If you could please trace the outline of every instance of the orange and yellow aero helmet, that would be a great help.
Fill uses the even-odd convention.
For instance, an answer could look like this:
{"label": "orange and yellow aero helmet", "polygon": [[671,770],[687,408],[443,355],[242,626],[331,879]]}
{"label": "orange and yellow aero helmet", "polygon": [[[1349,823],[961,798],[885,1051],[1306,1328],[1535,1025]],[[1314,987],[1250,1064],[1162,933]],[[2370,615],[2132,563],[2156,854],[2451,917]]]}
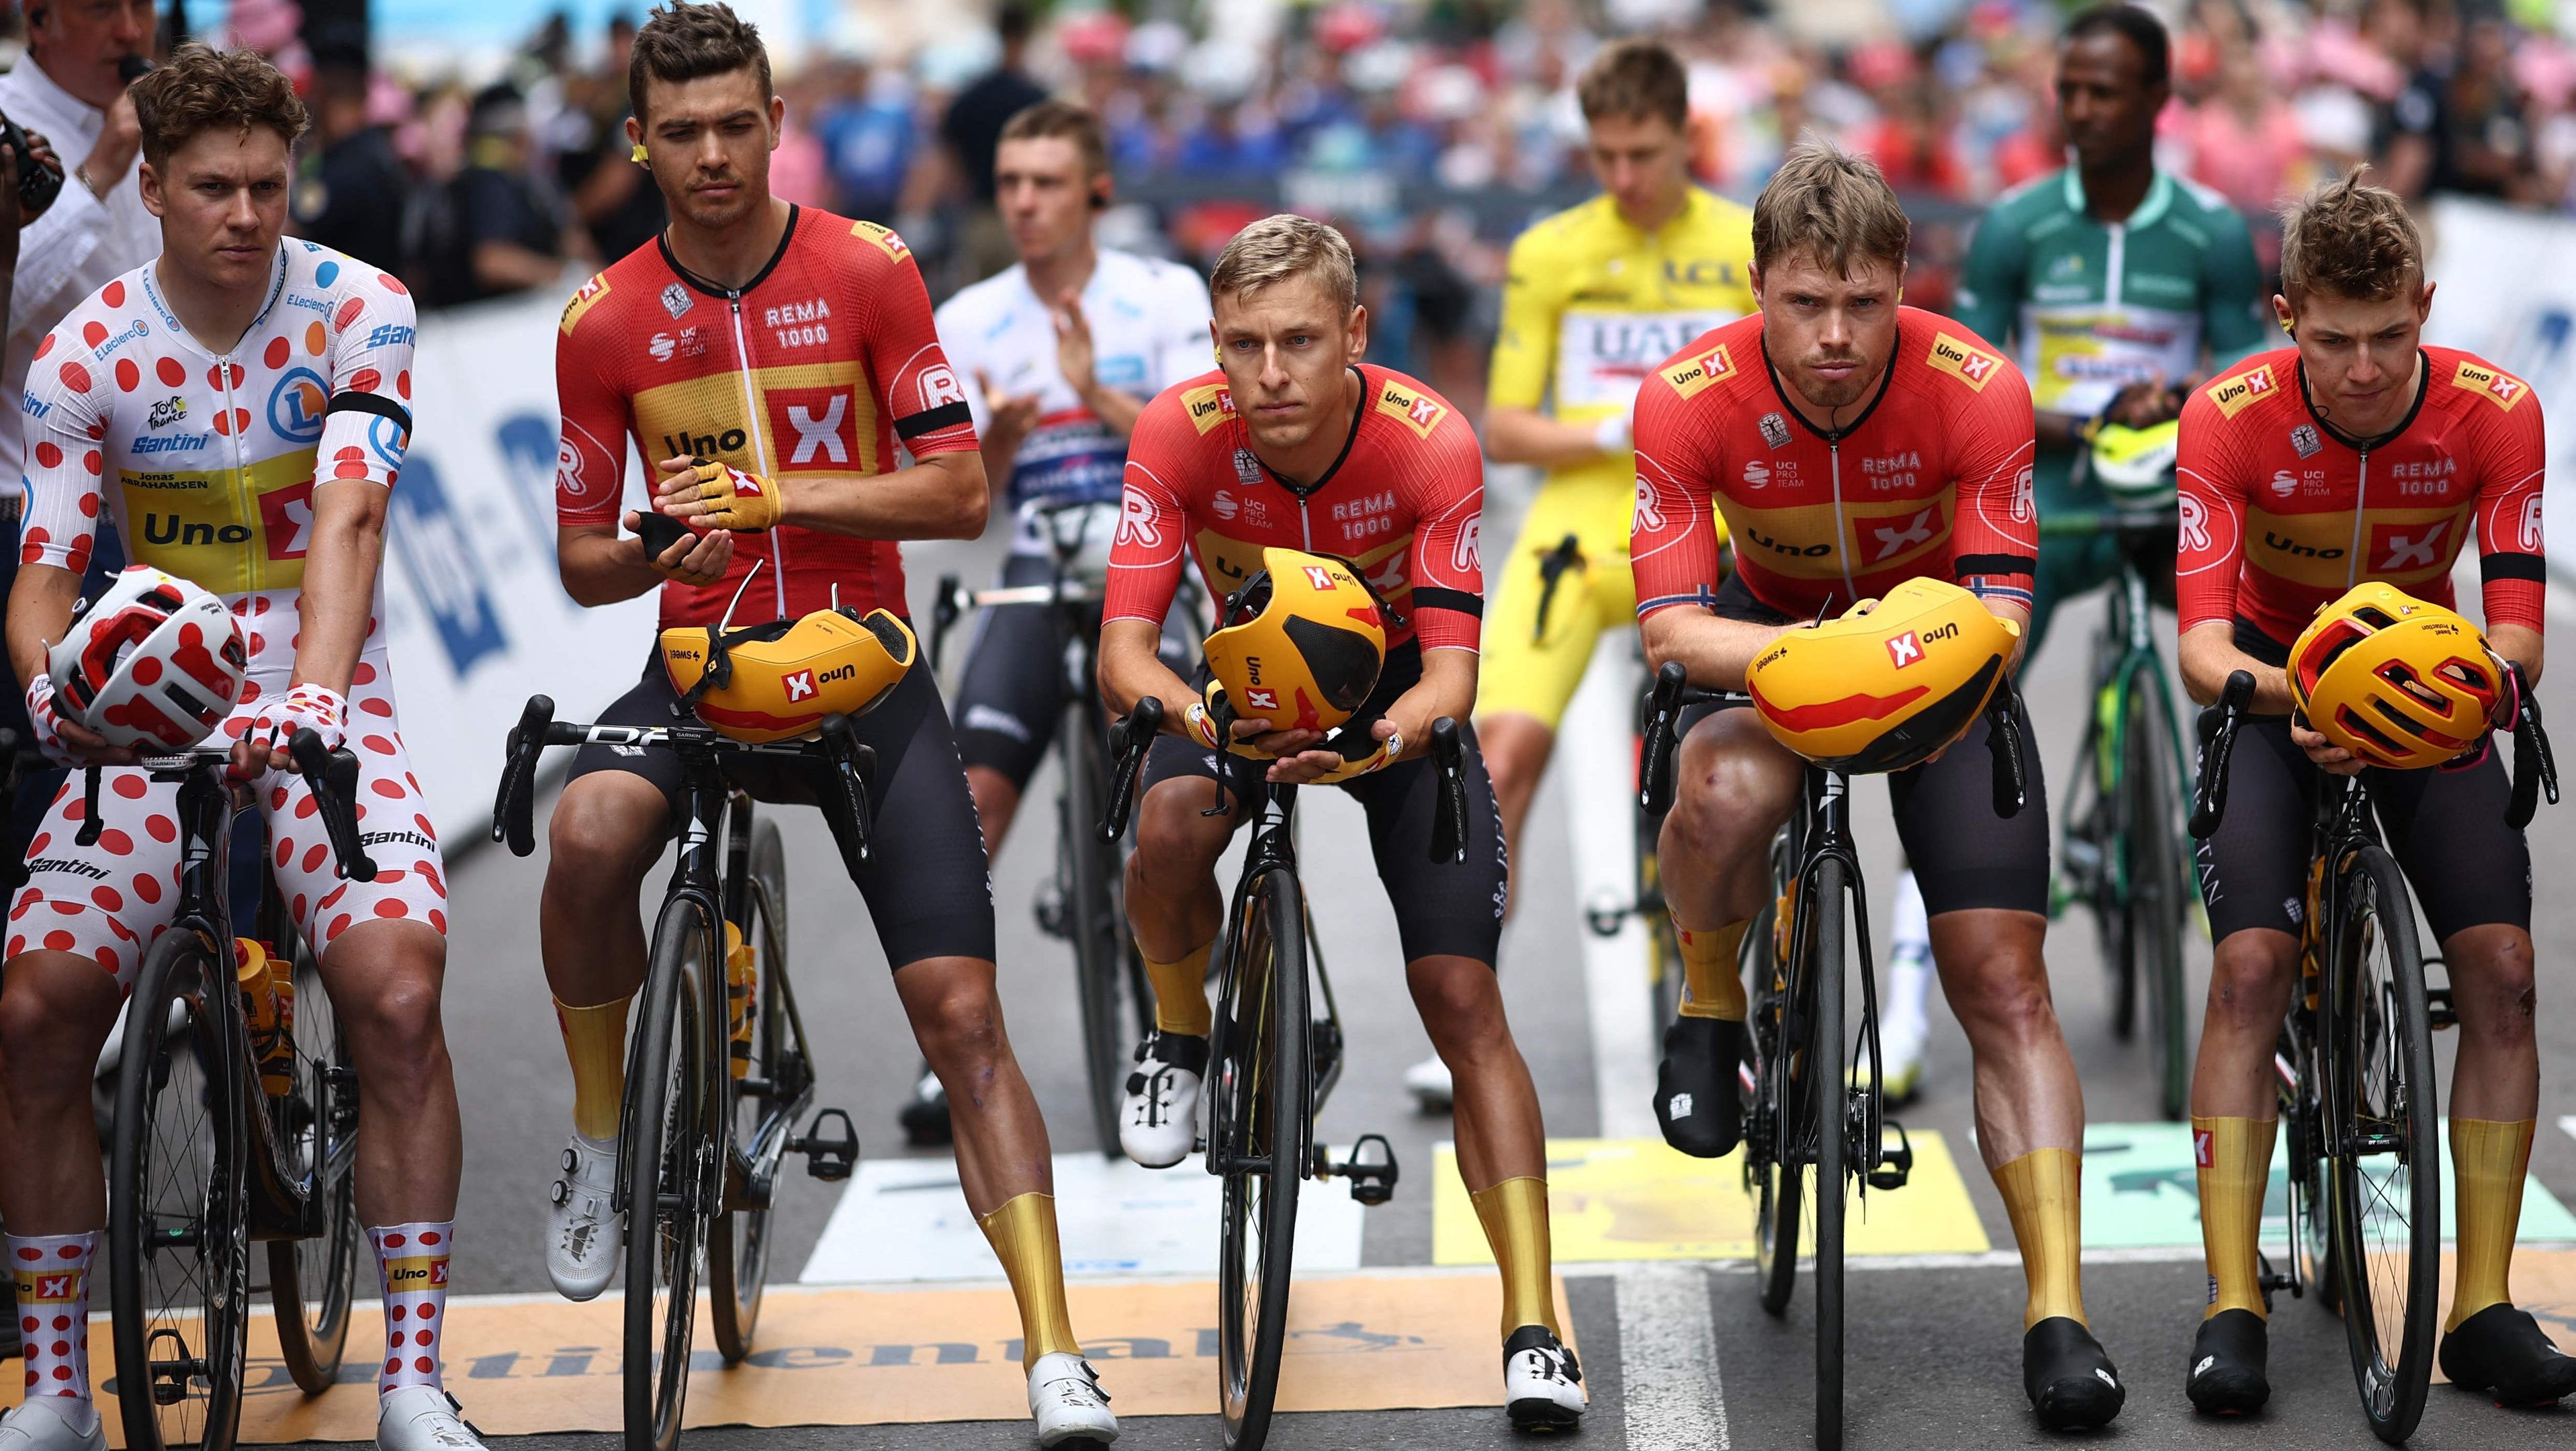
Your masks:
{"label": "orange and yellow aero helmet", "polygon": [[1855,774],[1899,771],[1921,763],[1960,737],[1984,708],[2011,659],[2019,628],[1995,616],[1976,595],[1959,586],[1923,577],[1902,581],[1879,599],[1862,601],[1837,619],[1785,634],[1749,666],[1746,683],[1759,715],[1780,744],[1826,768]]}
{"label": "orange and yellow aero helmet", "polygon": [[2311,726],[2333,744],[2374,765],[2402,770],[2438,765],[2475,748],[2510,689],[2479,630],[2454,611],[2419,600],[2385,583],[2364,583],[2323,608],[2291,648],[2288,673],[2294,701]]}
{"label": "orange and yellow aero helmet", "polygon": [[733,739],[754,744],[793,738],[816,730],[826,716],[837,713],[856,718],[882,701],[912,666],[917,652],[917,641],[905,621],[882,608],[862,616],[848,607],[814,611],[800,619],[729,631],[699,627],[674,627],[661,632],[660,643],[668,679],[704,723]]}
{"label": "orange and yellow aero helmet", "polygon": [[1218,630],[1205,641],[1205,658],[1215,681],[1209,695],[1213,704],[1220,693],[1233,718],[1271,720],[1274,729],[1330,730],[1352,717],[1374,688],[1384,661],[1386,628],[1379,602],[1351,566],[1340,560],[1281,547],[1264,548],[1262,569],[1226,599]]}

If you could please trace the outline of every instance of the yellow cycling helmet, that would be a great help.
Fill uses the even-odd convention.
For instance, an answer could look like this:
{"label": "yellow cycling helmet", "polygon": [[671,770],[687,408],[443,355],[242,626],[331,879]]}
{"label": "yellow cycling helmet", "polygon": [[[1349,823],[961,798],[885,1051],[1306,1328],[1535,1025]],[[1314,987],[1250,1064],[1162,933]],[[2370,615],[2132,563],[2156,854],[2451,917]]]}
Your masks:
{"label": "yellow cycling helmet", "polygon": [[2091,442],[2088,472],[2112,502],[2138,504],[2170,499],[2175,493],[2180,421],[2174,418],[2141,429],[2105,422],[2095,430]]}
{"label": "yellow cycling helmet", "polygon": [[1234,718],[1267,718],[1275,729],[1330,730],[1352,717],[1374,688],[1384,661],[1386,637],[1385,615],[1373,593],[1351,566],[1337,559],[1281,547],[1263,550],[1263,568],[1224,601],[1219,629],[1205,641],[1205,659],[1214,678],[1209,701]]}
{"label": "yellow cycling helmet", "polygon": [[669,681],[703,722],[732,739],[750,743],[784,740],[814,731],[828,714],[857,717],[881,702],[915,663],[917,642],[906,622],[882,608],[866,614],[838,607],[747,629],[676,627],[661,631],[660,644]]}
{"label": "yellow cycling helmet", "polygon": [[1826,768],[1853,773],[1891,772],[1918,765],[1960,737],[1984,708],[2013,653],[2019,627],[1995,616],[1976,595],[1958,586],[1924,577],[1902,581],[1879,599],[1863,601],[1837,619],[1785,634],[1748,667],[1747,688],[1764,723],[1782,745]]}
{"label": "yellow cycling helmet", "polygon": [[2292,647],[2288,673],[2294,701],[2311,726],[2334,744],[2374,765],[2402,769],[2436,766],[2476,747],[2510,688],[2478,629],[2454,611],[2416,599],[2388,584],[2365,582],[2322,609]]}

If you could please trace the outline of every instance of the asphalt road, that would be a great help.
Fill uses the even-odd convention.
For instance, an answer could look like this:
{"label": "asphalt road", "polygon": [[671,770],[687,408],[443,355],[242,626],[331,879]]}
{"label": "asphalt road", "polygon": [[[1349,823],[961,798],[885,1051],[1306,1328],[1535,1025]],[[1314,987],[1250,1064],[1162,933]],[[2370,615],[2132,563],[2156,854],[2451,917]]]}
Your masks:
{"label": "asphalt road", "polygon": [[[569,1086],[538,963],[534,925],[541,866],[490,849],[452,856],[453,932],[447,1014],[467,1123],[466,1178],[453,1275],[459,1293],[542,1292],[541,1211],[568,1120]],[[2041,1443],[2018,1384],[2020,1272],[1999,1256],[1960,1265],[1854,1269],[1847,1376],[1852,1444],[1954,1446]],[[1429,1045],[1400,986],[1390,912],[1362,853],[1318,851],[1311,843],[1357,838],[1357,811],[1333,800],[1307,812],[1308,873],[1350,1036],[1350,1067],[1323,1121],[1331,1140],[1374,1129],[1389,1135],[1408,1170],[1405,1193],[1368,1216],[1363,1259],[1372,1267],[1431,1263],[1431,1144],[1451,1134],[1447,1119],[1416,1115],[1397,1078]],[[2092,1321],[2130,1381],[2129,1409],[2103,1439],[2140,1447],[2262,1442],[2267,1449],[2355,1445],[2361,1438],[2339,1326],[2309,1305],[2275,1312],[2273,1412],[2254,1423],[2197,1422],[2180,1395],[2181,1370],[2204,1290],[2197,1258],[2090,1264],[2085,1280]],[[851,1108],[871,1158],[904,1154],[891,1114],[909,1088],[916,1059],[857,895],[833,872],[826,833],[809,813],[788,816],[799,990],[818,1040],[825,1099]],[[1522,888],[1501,964],[1507,1000],[1555,1137],[1601,1132],[1577,907],[1561,772],[1543,793],[1516,878]],[[1035,930],[1027,904],[1048,863],[1045,833],[1025,829],[995,864],[1005,999],[1019,1057],[1042,1099],[1059,1152],[1093,1146],[1083,1111],[1068,953]],[[1661,1272],[1660,1294],[1705,1295],[1714,1342],[1722,1446],[1805,1445],[1811,1383],[1808,1296],[1779,1323],[1761,1314],[1741,1268],[1692,1266]],[[2574,805],[2543,816],[2533,842],[2543,877],[2539,917],[2544,1085],[2534,1172],[2561,1197],[2576,1202],[2576,1144],[2554,1124],[2576,1105],[2576,1021],[2562,1007],[2575,996],[2576,909],[2556,890],[2576,829]],[[2090,1117],[2103,1122],[2155,1117],[2144,1052],[2111,1039],[2091,924],[2077,912],[2053,929],[2048,947],[2060,1014],[2083,1071]],[[1631,1386],[1620,1299],[1647,1285],[1569,1266],[1569,1294],[1593,1399],[1583,1439],[1598,1446],[1664,1446],[1629,1400],[1670,1385]],[[1498,1409],[1288,1416],[1273,1444],[1302,1447],[1501,1445],[1513,1439]],[[1966,1043],[1937,1006],[1926,1093],[1906,1122],[1941,1130],[1961,1154],[1969,1196],[1998,1247],[2011,1244],[2002,1204],[1972,1160]],[[1025,1421],[692,1434],[690,1446],[969,1448],[1033,1445]],[[2082,646],[2096,612],[2069,610],[2027,684],[2052,777],[2066,772],[2080,706]],[[2529,1446],[2576,1436],[2576,1412],[2516,1415],[2438,1387],[2415,1446]],[[834,1192],[798,1177],[785,1195],[776,1273],[792,1279],[821,1230]],[[1859,792],[1878,921],[1895,871],[1883,790]],[[1150,1448],[1213,1445],[1213,1417],[1130,1418],[1121,1444]],[[943,569],[987,572],[988,546],[908,549],[917,595]],[[2576,720],[2564,673],[2545,692],[2556,720]],[[1053,791],[1042,776],[1023,822],[1037,828]],[[2193,963],[2194,1028],[2207,951]],[[596,1443],[600,1437],[545,1437],[527,1444]]]}

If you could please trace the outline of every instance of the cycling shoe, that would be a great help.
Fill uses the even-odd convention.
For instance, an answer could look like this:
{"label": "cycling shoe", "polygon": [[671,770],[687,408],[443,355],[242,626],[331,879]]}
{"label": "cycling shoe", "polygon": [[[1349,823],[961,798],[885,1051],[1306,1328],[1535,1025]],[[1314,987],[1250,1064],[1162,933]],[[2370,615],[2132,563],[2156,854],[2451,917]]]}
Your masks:
{"label": "cycling shoe", "polygon": [[2240,1415],[2255,1412],[2267,1402],[2270,1392],[2267,1374],[2268,1326],[2264,1318],[2247,1309],[2230,1308],[2202,1321],[2196,1333],[2186,1380],[2186,1394],[2197,1411],[2212,1415]]}
{"label": "cycling shoe", "polygon": [[2576,1393],[2576,1360],[2561,1351],[2528,1311],[2500,1302],[2477,1312],[2441,1338],[2437,1363],[2452,1384],[2488,1394],[2499,1406],[2543,1406]]}
{"label": "cycling shoe", "polygon": [[1743,1022],[1679,1016],[1665,1030],[1654,1110],[1665,1141],[1676,1150],[1696,1157],[1717,1159],[1733,1149],[1741,1139],[1742,1115],[1738,1069],[1747,1039]]}
{"label": "cycling shoe", "polygon": [[2095,1428],[2111,1422],[2125,1402],[2125,1391],[2107,1354],[2086,1326],[2072,1317],[2054,1316],[2041,1320],[2026,1331],[2023,1352],[2025,1390],[2043,1427],[2053,1430]]}

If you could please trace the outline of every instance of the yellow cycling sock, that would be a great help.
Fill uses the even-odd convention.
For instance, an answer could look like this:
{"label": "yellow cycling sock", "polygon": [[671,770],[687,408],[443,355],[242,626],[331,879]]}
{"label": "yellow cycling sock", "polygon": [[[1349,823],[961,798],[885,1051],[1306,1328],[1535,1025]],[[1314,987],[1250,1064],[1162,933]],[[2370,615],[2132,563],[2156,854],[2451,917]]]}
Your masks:
{"label": "yellow cycling sock", "polygon": [[1024,1340],[1023,1367],[1032,1365],[1043,1355],[1061,1352],[1079,1355],[1082,1351],[1070,1327],[1053,1195],[1031,1191],[1018,1195],[978,1221],[1005,1271],[1020,1312]]}
{"label": "yellow cycling sock", "polygon": [[1196,1037],[1208,1037],[1212,1026],[1212,1012],[1207,999],[1206,972],[1214,942],[1203,945],[1171,963],[1154,962],[1147,953],[1145,967],[1154,990],[1156,1025],[1161,1031]]}
{"label": "yellow cycling sock", "polygon": [[1747,1017],[1747,1000],[1739,969],[1739,948],[1751,921],[1745,919],[1702,932],[1676,926],[1685,975],[1686,995],[1678,1011],[1685,1016],[1741,1022]]}
{"label": "yellow cycling sock", "polygon": [[2065,1317],[2084,1325],[2080,1279],[2080,1159],[2077,1151],[2043,1147],[1991,1169],[1991,1175],[2004,1200],[2023,1263],[2028,1291],[2024,1330],[2046,1318]]}
{"label": "yellow cycling sock", "polygon": [[631,993],[600,1005],[579,1007],[553,1000],[575,1086],[574,1121],[576,1131],[595,1142],[615,1142],[619,1132],[624,1079],[624,1052]]}
{"label": "yellow cycling sock", "polygon": [[1562,1336],[1554,1305],[1547,1190],[1544,1178],[1520,1175],[1471,1193],[1470,1197],[1502,1275],[1504,1294],[1501,1330],[1506,1341],[1520,1327],[1537,1323]]}
{"label": "yellow cycling sock", "polygon": [[2490,1305],[2511,1303],[2509,1272],[2536,1120],[2494,1121],[2454,1118],[2450,1122],[2450,1146],[2456,1197],[2456,1256],[2454,1301],[2444,1326],[2447,1332]]}
{"label": "yellow cycling sock", "polygon": [[2230,1309],[2242,1309],[2268,1319],[2260,1280],[2258,1235],[2277,1130],[2277,1118],[2197,1117],[2191,1118],[2209,1297],[2204,1319]]}

